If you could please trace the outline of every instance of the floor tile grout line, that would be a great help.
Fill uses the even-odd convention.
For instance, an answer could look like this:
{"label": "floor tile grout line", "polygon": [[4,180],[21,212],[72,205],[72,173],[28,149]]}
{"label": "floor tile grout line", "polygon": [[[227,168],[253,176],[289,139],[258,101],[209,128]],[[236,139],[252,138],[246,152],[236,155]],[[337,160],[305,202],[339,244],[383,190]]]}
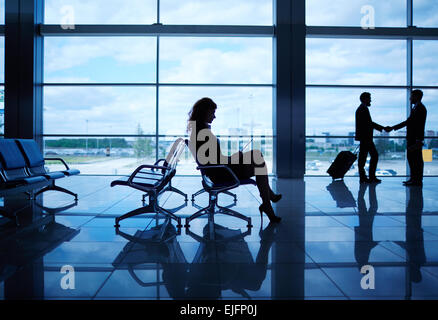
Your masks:
{"label": "floor tile grout line", "polygon": [[110,206],[108,207],[104,210],[96,215],[96,217],[103,215],[106,215],[103,213],[107,211],[108,210],[109,210],[114,207],[121,202],[129,197],[135,193],[135,191],[133,191],[127,195],[123,198],[115,202]]}
{"label": "floor tile grout line", "polygon": [[[305,249],[305,247],[304,246],[304,251],[305,253],[309,258],[312,262],[313,263],[317,266],[318,266],[318,270],[320,270],[329,280],[329,281],[333,283],[333,284],[344,296],[345,297],[350,300],[349,296],[345,293],[335,281],[326,273],[320,265],[320,264],[315,261],[309,254]],[[304,244],[305,246],[305,243]]]}
{"label": "floor tile grout line", "polygon": [[102,283],[100,287],[98,288],[96,292],[91,298],[91,300],[94,300],[102,289],[116,270],[115,268],[114,270],[110,272],[110,273],[107,277]]}

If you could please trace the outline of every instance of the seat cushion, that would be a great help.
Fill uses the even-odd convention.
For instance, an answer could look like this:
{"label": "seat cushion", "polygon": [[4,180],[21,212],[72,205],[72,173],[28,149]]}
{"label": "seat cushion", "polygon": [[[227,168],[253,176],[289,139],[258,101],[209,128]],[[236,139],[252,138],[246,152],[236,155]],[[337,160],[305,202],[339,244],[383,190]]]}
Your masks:
{"label": "seat cushion", "polygon": [[26,163],[22,153],[16,143],[13,139],[0,139],[0,156],[2,164],[4,169],[9,170],[18,169],[26,167]]}
{"label": "seat cushion", "polygon": [[28,167],[34,167],[43,166],[44,164],[44,158],[40,150],[38,145],[35,140],[29,139],[16,139],[16,142],[23,154],[26,161]]}
{"label": "seat cushion", "polygon": [[68,169],[70,170],[65,170],[61,171],[66,175],[69,176],[76,175],[80,174],[80,171],[77,169]]}
{"label": "seat cushion", "polygon": [[13,186],[17,185],[21,185],[25,184],[28,185],[46,181],[48,180],[45,177],[41,176],[35,176],[33,177],[29,177],[18,179],[11,180],[7,181],[7,185],[13,185]]}
{"label": "seat cushion", "polygon": [[55,172],[49,172],[43,175],[45,177],[49,179],[57,179],[62,178],[66,176],[63,172],[57,171]]}
{"label": "seat cushion", "polygon": [[[111,187],[118,185],[130,186],[132,186],[128,184],[128,181],[129,177],[122,177],[122,178],[115,180],[111,182]],[[133,183],[136,185],[144,187],[149,188],[155,187],[157,184],[156,182],[154,183],[140,182],[139,180],[141,179],[134,179]],[[147,181],[146,179],[145,181]]]}

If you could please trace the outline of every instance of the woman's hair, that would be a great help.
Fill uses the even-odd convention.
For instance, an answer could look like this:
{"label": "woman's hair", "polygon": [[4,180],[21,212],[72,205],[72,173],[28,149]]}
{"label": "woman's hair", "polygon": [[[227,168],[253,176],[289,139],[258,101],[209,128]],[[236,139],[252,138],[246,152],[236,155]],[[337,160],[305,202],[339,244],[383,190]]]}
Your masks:
{"label": "woman's hair", "polygon": [[217,107],[216,103],[211,99],[207,97],[204,97],[196,102],[188,114],[189,116],[187,128],[188,133],[191,129],[191,124],[198,122],[204,122],[209,112],[216,109]]}

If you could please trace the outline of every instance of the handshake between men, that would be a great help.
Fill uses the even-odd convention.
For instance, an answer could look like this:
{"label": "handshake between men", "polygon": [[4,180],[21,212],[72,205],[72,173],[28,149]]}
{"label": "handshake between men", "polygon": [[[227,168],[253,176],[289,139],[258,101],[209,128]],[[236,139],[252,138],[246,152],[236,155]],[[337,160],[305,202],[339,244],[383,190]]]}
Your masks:
{"label": "handshake between men", "polygon": [[[361,183],[377,183],[381,181],[375,177],[378,158],[378,153],[373,141],[373,130],[375,129],[380,131],[384,130],[388,132],[406,127],[406,135],[407,157],[410,169],[410,179],[404,182],[405,185],[412,186],[422,186],[424,162],[422,156],[422,149],[424,137],[424,133],[427,111],[425,107],[421,102],[423,95],[421,90],[416,89],[411,92],[410,103],[412,107],[409,117],[404,121],[396,125],[384,127],[372,121],[368,108],[371,106],[371,94],[368,92],[363,92],[360,97],[361,104],[356,111],[356,126],[355,139],[360,142],[360,146],[358,160],[358,170]],[[369,153],[370,157],[369,172],[369,177],[366,177],[365,164]]]}

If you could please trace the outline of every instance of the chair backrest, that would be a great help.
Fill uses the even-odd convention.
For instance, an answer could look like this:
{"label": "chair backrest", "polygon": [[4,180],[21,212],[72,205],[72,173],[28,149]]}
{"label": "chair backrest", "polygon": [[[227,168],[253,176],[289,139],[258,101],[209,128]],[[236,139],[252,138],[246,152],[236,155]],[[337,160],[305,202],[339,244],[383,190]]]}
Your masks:
{"label": "chair backrest", "polygon": [[[211,186],[214,184],[210,178],[208,173],[216,170],[218,170],[214,168],[210,169],[202,168],[204,169],[200,169],[200,171],[202,178],[204,182],[207,186]],[[195,161],[198,166],[201,165],[198,161],[198,159],[196,155],[196,146],[194,142],[189,140],[190,139],[186,139],[184,140],[185,144],[190,151]]]}
{"label": "chair backrest", "polygon": [[178,138],[173,144],[166,158],[166,166],[173,170],[175,170],[180,157],[183,151],[184,151],[185,145],[184,139],[180,138]]}
{"label": "chair backrest", "polygon": [[32,139],[15,139],[16,142],[23,155],[26,162],[27,167],[29,168],[32,173],[41,173],[43,174],[47,172],[44,167],[45,161],[43,156],[36,141]]}
{"label": "chair backrest", "polygon": [[21,151],[20,150],[14,139],[0,139],[0,159],[3,169],[3,173],[5,180],[11,180],[18,179],[28,177],[26,170],[26,162]]}
{"label": "chair backrest", "polygon": [[197,162],[196,151],[196,145],[195,147],[193,143],[191,143],[189,139],[185,139],[184,142],[187,147],[192,155],[196,163],[199,165],[198,160]]}

